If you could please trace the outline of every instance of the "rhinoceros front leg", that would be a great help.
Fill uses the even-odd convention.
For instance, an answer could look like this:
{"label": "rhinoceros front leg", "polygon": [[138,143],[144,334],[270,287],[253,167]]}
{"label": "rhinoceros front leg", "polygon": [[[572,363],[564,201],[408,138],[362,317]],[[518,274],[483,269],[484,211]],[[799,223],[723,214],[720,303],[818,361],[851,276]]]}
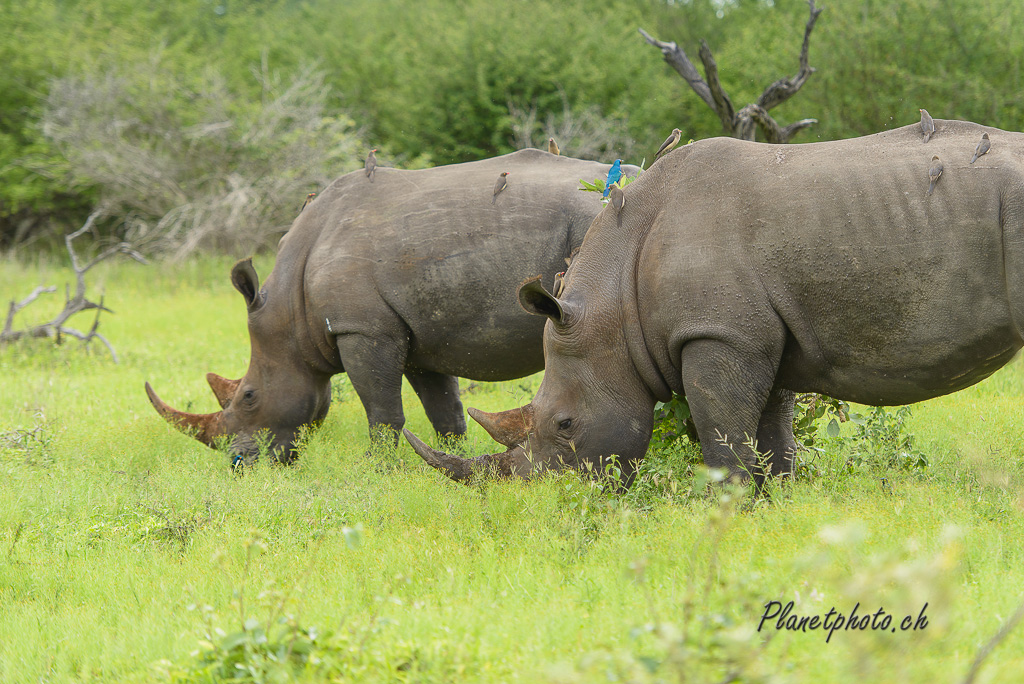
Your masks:
{"label": "rhinoceros front leg", "polygon": [[421,402],[428,418],[437,433],[442,437],[459,438],[464,436],[467,428],[459,392],[458,381],[456,377],[429,371],[409,369],[405,374]]}
{"label": "rhinoceros front leg", "polygon": [[[681,372],[686,396],[700,439],[704,460],[708,467],[729,469],[730,474],[744,480],[751,476],[759,488],[763,483],[765,474],[758,453],[750,446],[761,434],[762,416],[771,396],[778,359],[767,356],[764,349],[740,349],[718,340],[697,340],[685,344],[681,356]],[[776,423],[783,410],[765,424],[764,436],[775,444],[781,444],[785,441]]]}
{"label": "rhinoceros front leg", "polygon": [[397,445],[398,435],[405,423],[401,399],[401,382],[408,349],[407,343],[399,342],[387,337],[371,337],[359,334],[345,334],[337,336],[336,341],[341,360],[352,384],[366,411],[372,444],[386,444],[393,447]]}

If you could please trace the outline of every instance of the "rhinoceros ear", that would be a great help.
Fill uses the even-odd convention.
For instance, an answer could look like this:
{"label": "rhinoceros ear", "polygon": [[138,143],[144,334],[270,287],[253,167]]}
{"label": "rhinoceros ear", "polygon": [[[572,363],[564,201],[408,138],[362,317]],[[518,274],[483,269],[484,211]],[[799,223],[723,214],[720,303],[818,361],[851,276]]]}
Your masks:
{"label": "rhinoceros ear", "polygon": [[567,301],[558,299],[546,290],[541,283],[541,276],[537,276],[524,282],[520,287],[518,294],[521,306],[528,312],[532,314],[546,316],[558,325],[569,325],[573,319],[573,308]]}
{"label": "rhinoceros ear", "polygon": [[231,280],[233,285],[245,298],[247,307],[250,312],[262,306],[263,300],[259,288],[259,278],[252,264],[251,258],[247,258],[236,263],[231,272]]}

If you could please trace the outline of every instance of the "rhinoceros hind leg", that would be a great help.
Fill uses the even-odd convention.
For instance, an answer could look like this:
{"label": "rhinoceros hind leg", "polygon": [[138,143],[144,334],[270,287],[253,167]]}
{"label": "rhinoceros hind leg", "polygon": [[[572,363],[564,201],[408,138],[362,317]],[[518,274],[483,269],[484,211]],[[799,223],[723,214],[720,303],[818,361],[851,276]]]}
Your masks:
{"label": "rhinoceros hind leg", "polygon": [[798,448],[793,433],[793,423],[795,395],[791,390],[777,389],[771,393],[760,420],[757,435],[758,451],[769,454],[770,471],[773,476],[792,476],[794,455]]}
{"label": "rhinoceros hind leg", "polygon": [[415,369],[407,369],[405,374],[420,400],[429,419],[436,432],[443,437],[460,438],[465,435],[467,427],[458,387],[458,379],[454,376]]}
{"label": "rhinoceros hind leg", "polygon": [[705,464],[713,468],[727,468],[731,475],[746,482],[751,476],[759,490],[766,475],[758,454],[750,445],[758,437],[761,418],[771,393],[777,361],[766,357],[763,350],[739,350],[724,342],[713,340],[696,340],[685,345],[681,353],[682,377],[685,393],[698,432]]}
{"label": "rhinoceros hind leg", "polygon": [[347,334],[336,337],[340,356],[350,380],[365,409],[369,423],[371,442],[395,447],[405,422],[401,399],[401,380],[408,346],[385,337],[373,338],[358,334]]}

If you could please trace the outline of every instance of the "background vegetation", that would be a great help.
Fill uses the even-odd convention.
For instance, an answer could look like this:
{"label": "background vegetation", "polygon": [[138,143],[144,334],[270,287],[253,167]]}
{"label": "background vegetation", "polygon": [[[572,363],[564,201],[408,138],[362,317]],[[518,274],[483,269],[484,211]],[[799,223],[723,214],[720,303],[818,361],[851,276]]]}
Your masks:
{"label": "background vegetation", "polygon": [[[862,424],[844,423],[838,440],[822,432],[794,482],[760,501],[708,494],[697,451],[682,440],[650,451],[642,478],[626,495],[610,494],[571,472],[531,481],[455,485],[420,462],[408,447],[368,458],[365,414],[344,375],[335,378],[332,410],[293,468],[262,464],[235,477],[225,457],[172,430],[148,405],[142,387],[146,379],[182,410],[211,411],[217,406],[202,376],[210,370],[236,378],[249,361],[244,305],[227,280],[230,257],[144,266],[126,260],[99,264],[94,278],[117,314],[104,316],[102,328],[123,359],[115,366],[103,346],[33,340],[0,350],[0,682],[71,682],[361,681],[374,682],[722,682],[734,675],[742,682],[961,682],[975,655],[1024,599],[1024,437],[1024,366],[1018,361],[975,388],[880,417],[861,407]],[[755,631],[768,600],[793,601],[799,615],[823,615],[831,608],[918,616],[926,601],[927,629],[907,632],[836,632],[826,645],[824,632]],[[68,270],[45,258],[30,262],[0,261],[0,293],[72,278]],[[465,404],[498,411],[534,394],[539,376],[512,382],[463,386]],[[1024,666],[1024,632],[1017,630],[992,653],[977,682],[1014,681]],[[403,394],[410,428],[426,438],[430,426],[408,386]],[[467,449],[478,454],[495,445],[473,424]]]}
{"label": "background vegetation", "polygon": [[[120,237],[172,233],[168,248],[183,253],[199,242],[244,254],[267,244],[287,226],[306,193],[358,166],[368,147],[379,147],[382,164],[445,164],[505,153],[555,134],[565,154],[637,163],[649,158],[673,126],[695,140],[720,133],[719,122],[636,31],[638,27],[684,46],[693,59],[702,36],[713,47],[725,88],[737,103],[750,102],[773,80],[794,73],[808,7],[800,0],[611,0],[601,3],[554,0],[496,3],[485,0],[359,0],[341,3],[319,0],[206,0],[144,5],[126,0],[30,0],[0,5],[0,193],[0,244],[13,245],[78,226],[95,205],[110,206],[104,230]],[[1017,131],[1024,116],[1024,38],[1017,29],[1024,20],[1024,5],[1014,0],[911,0],[899,3],[848,0],[828,3],[811,39],[810,61],[818,70],[798,95],[773,112],[782,123],[813,116],[822,123],[797,141],[855,136],[914,122],[921,106],[938,118],[962,118]],[[260,211],[231,213],[247,201]]]}

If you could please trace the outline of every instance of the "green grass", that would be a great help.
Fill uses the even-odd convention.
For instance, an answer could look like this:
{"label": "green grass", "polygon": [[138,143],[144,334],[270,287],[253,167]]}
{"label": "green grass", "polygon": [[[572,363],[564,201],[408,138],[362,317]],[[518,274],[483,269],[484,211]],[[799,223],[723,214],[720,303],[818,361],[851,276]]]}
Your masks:
{"label": "green grass", "polygon": [[[404,443],[395,454],[369,458],[365,413],[343,375],[336,378],[338,401],[293,468],[260,464],[236,478],[222,456],[172,430],[149,406],[142,387],[146,379],[177,408],[211,412],[217,405],[202,376],[209,370],[237,378],[247,368],[248,346],[243,301],[228,283],[229,259],[206,259],[179,265],[102,264],[90,278],[90,292],[103,291],[115,315],[104,315],[100,327],[122,357],[116,366],[102,346],[37,340],[0,350],[0,681],[85,682],[216,681],[216,664],[242,678],[245,668],[310,681],[488,682],[719,681],[735,669],[746,682],[961,681],[977,652],[1024,598],[1024,521],[1021,435],[1024,367],[1017,361],[975,388],[914,407],[909,430],[931,463],[927,468],[890,472],[869,459],[849,468],[850,455],[871,445],[830,442],[816,462],[820,475],[781,487],[769,501],[738,500],[725,490],[694,492],[692,446],[649,454],[647,477],[627,495],[612,495],[570,472],[528,482],[487,482],[475,487],[455,486],[422,464]],[[919,632],[836,632],[827,645],[823,632],[756,631],[765,602],[796,600],[799,615],[885,609],[900,619],[927,604],[928,628]],[[37,284],[64,284],[68,272],[43,259],[33,263],[0,261],[0,298],[20,299]],[[466,405],[497,411],[533,395],[539,376],[513,382],[475,385],[464,398]],[[987,660],[978,682],[1013,681],[1024,668],[1024,629],[1012,633]],[[409,427],[424,437],[431,429],[409,388],[404,397]],[[273,647],[314,655],[303,666],[275,670]],[[19,315],[29,323],[61,308],[58,294]],[[466,450],[479,453],[497,448],[474,424]],[[263,257],[256,266],[265,278],[272,261]]]}

